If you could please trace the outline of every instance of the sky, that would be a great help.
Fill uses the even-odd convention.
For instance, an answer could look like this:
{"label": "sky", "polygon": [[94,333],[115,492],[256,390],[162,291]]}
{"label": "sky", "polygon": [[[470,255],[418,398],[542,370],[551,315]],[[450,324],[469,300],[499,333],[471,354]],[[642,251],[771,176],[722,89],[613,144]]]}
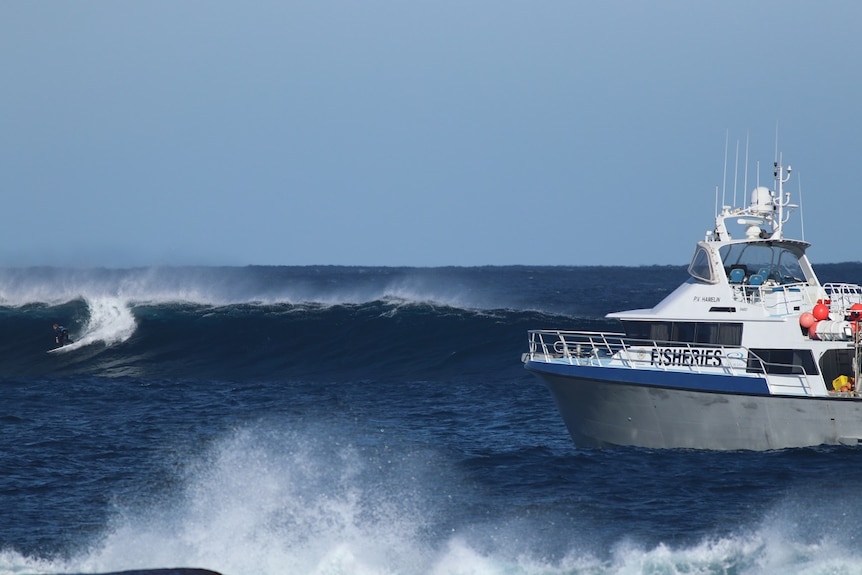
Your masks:
{"label": "sky", "polygon": [[813,243],[808,255],[816,263],[860,261],[858,160],[862,151],[862,2],[779,0],[668,1],[490,0],[293,1],[151,0],[63,2],[36,0],[0,0],[0,266],[295,265],[424,266],[535,265],[685,265],[714,221],[716,196],[745,198],[756,182],[771,186],[776,148],[794,171],[786,189],[802,207],[786,231]]}

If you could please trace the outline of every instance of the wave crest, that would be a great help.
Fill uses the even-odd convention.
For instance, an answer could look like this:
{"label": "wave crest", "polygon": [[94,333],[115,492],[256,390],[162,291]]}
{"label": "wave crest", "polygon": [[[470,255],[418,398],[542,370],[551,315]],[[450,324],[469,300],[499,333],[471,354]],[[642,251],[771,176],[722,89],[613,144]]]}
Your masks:
{"label": "wave crest", "polygon": [[107,297],[86,299],[88,311],[88,318],[80,333],[76,334],[73,343],[58,349],[57,352],[69,352],[82,347],[97,343],[107,346],[127,341],[135,331],[136,321],[128,304],[119,298]]}

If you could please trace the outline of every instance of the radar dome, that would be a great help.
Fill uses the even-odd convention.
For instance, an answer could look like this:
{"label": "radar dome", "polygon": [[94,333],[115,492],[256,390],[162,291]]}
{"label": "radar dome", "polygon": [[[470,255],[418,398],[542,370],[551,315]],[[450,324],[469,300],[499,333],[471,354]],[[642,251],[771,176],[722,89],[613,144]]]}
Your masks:
{"label": "radar dome", "polygon": [[754,189],[751,194],[751,198],[750,209],[756,213],[767,214],[771,214],[774,209],[774,205],[772,193],[767,187],[759,186]]}

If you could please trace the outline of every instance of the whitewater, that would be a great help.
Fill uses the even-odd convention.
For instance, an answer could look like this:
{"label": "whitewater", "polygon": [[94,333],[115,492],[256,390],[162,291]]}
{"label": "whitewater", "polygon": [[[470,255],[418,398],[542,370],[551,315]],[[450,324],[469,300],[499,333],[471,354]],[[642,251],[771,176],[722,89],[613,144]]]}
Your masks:
{"label": "whitewater", "polygon": [[[521,368],[527,329],[575,325],[599,330],[612,327],[606,312],[653,305],[685,278],[685,267],[594,267],[380,268],[300,267],[86,269],[22,268],[0,270],[0,372],[2,439],[0,454],[0,574],[60,574],[182,566],[211,569],[223,574],[369,574],[454,575],[862,573],[858,528],[862,515],[862,499],[854,486],[862,467],[857,449],[824,448],[758,453],[574,448],[546,389]],[[816,268],[823,282],[837,276],[862,283],[862,264],[832,264]],[[51,325],[56,321],[69,328],[75,344],[53,351]]]}

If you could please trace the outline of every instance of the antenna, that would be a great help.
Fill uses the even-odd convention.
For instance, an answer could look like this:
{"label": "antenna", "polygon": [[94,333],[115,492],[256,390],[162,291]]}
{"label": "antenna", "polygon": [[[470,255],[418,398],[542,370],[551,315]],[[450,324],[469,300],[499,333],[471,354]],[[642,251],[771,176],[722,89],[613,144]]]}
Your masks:
{"label": "antenna", "polygon": [[778,122],[776,120],[775,137],[775,143],[774,160],[776,167],[780,162],[780,155],[778,150],[779,148]]}
{"label": "antenna", "polygon": [[724,160],[723,181],[722,188],[722,206],[726,205],[726,187],[727,165],[727,153],[729,132],[727,129],[726,131],[725,151]]}
{"label": "antenna", "polygon": [[805,242],[804,227],[804,212],[803,207],[802,194],[801,177],[797,176],[798,180],[799,207],[800,227],[801,235],[801,239]]}
{"label": "antenna", "polygon": [[743,193],[748,192],[748,186],[747,182],[748,174],[749,149],[749,134],[747,131],[746,138],[745,163]]}
{"label": "antenna", "polygon": [[739,146],[739,142],[737,139],[736,146],[735,166],[734,177],[734,194],[733,203],[734,207],[738,206],[737,201],[737,195],[738,173],[738,160]]}

